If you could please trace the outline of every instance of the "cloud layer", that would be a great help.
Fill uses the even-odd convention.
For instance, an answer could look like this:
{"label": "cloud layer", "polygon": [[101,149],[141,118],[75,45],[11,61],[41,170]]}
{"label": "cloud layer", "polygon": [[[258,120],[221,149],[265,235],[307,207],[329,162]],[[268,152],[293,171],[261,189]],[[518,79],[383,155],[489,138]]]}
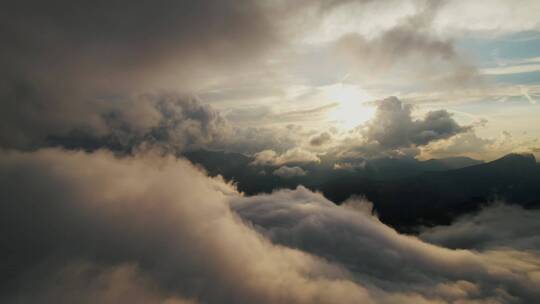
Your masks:
{"label": "cloud layer", "polygon": [[[525,211],[517,207],[504,207],[500,210],[487,209],[479,215],[479,219],[488,218],[492,221],[475,220],[471,227],[463,225],[467,218],[452,226],[437,228],[431,232],[425,232],[425,239],[435,240],[439,236],[444,245],[444,231],[456,231],[455,240],[467,241],[466,233],[471,233],[475,241],[479,230],[484,232],[484,238],[492,241],[464,248],[476,250],[453,250],[428,244],[416,238],[399,234],[379,221],[372,215],[369,203],[361,199],[351,199],[342,207],[338,207],[320,195],[303,188],[295,190],[283,190],[269,195],[241,198],[233,201],[232,206],[242,217],[252,223],[255,228],[274,242],[311,253],[346,267],[363,286],[372,286],[371,291],[380,289],[397,294],[403,293],[416,294],[418,303],[424,298],[443,303],[517,303],[533,301],[540,296],[537,292],[539,268],[538,242],[530,242],[535,230],[534,221],[539,211]],[[510,211],[513,216],[502,220],[504,211]],[[520,223],[518,216],[531,218],[524,223]],[[507,241],[506,234],[514,236],[515,241]],[[510,231],[499,236],[502,227]],[[379,297],[376,301],[385,302],[386,296]],[[519,231],[529,228],[529,232],[521,235]],[[395,301],[400,303],[408,301],[401,299]],[[503,224],[494,224],[499,219]]]}
{"label": "cloud layer", "polygon": [[[330,303],[336,301],[351,303],[369,298],[365,289],[349,281],[347,271],[303,252],[273,245],[240,221],[228,207],[228,198],[238,195],[231,186],[218,179],[209,179],[185,161],[151,156],[119,159],[106,152],[92,154],[45,150],[29,154],[9,152],[1,156],[2,208],[1,223],[10,229],[3,229],[2,247],[10,249],[2,252],[2,259],[10,264],[2,274],[3,289],[1,295],[2,303],[61,302],[78,302],[93,292],[104,298],[106,303],[125,302],[137,295],[129,294],[132,289],[156,302],[190,299],[197,303],[242,303],[249,302],[272,303]],[[49,274],[58,279],[49,281]]]}
{"label": "cloud layer", "polygon": [[483,209],[481,213],[465,215],[459,218],[450,226],[443,226],[424,229],[419,237],[428,242],[451,248],[482,250],[493,248],[509,248],[522,250],[526,252],[540,248],[540,238],[537,233],[540,228],[540,212],[537,210],[525,210],[519,206],[506,205],[500,202]]}
{"label": "cloud layer", "polygon": [[134,301],[170,303],[359,303],[447,303],[459,301],[466,303],[528,303],[538,301],[539,258],[535,244],[522,253],[513,248],[499,248],[488,243],[476,251],[448,249],[426,243],[416,238],[398,234],[371,215],[364,202],[353,200],[341,207],[304,188],[279,191],[266,195],[244,197],[219,178],[209,178],[185,161],[149,153],[120,158],[103,151],[88,153],[48,149],[28,153],[3,151],[0,158],[1,211],[3,259],[7,265],[1,276],[0,300],[4,303],[70,303],[87,301],[89,295],[103,303]]}

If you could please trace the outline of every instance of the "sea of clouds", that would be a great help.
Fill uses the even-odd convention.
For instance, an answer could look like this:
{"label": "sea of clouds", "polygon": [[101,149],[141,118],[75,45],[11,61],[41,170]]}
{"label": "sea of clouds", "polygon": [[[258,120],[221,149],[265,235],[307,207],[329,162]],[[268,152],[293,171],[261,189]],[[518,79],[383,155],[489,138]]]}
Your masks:
{"label": "sea of clouds", "polygon": [[371,213],[370,202],[355,197],[340,206],[303,187],[253,196],[245,196],[219,177],[211,178],[187,161],[152,151],[121,157],[102,150],[91,153],[58,149],[40,149],[32,152],[2,150],[0,160],[0,205],[2,271],[0,277],[0,302],[5,303],[419,303],[533,303],[540,300],[540,244],[537,235],[540,212],[502,204],[497,204],[443,227],[424,228],[418,236],[403,235],[381,222]]}

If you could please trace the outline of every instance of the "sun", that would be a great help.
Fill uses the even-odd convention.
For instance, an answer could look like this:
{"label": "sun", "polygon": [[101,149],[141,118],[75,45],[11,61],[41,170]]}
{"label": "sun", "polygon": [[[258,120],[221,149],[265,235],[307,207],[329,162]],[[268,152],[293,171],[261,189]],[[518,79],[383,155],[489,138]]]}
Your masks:
{"label": "sun", "polygon": [[330,112],[328,117],[330,121],[334,121],[341,125],[344,129],[349,130],[373,118],[375,111],[374,107],[368,105],[365,103],[373,98],[363,90],[357,86],[353,85],[339,83],[334,85],[328,86],[325,90],[326,95],[330,100],[340,103],[334,110]]}

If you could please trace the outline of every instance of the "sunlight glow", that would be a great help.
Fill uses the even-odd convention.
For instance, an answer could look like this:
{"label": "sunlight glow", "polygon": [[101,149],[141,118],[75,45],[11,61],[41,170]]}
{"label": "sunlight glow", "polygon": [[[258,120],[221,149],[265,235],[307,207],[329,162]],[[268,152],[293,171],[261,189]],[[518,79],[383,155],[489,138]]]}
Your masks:
{"label": "sunlight glow", "polygon": [[339,106],[329,114],[329,120],[337,122],[345,129],[348,130],[366,122],[372,118],[375,112],[375,108],[365,103],[373,98],[359,87],[354,85],[344,84],[341,83],[329,86],[325,89],[325,93],[330,100],[339,102]]}

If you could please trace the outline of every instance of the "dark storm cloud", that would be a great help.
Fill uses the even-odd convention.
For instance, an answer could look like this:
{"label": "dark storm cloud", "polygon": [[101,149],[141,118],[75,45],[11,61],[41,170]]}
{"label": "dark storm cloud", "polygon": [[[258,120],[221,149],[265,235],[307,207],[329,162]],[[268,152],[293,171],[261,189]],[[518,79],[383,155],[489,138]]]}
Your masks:
{"label": "dark storm cloud", "polygon": [[134,103],[119,105],[115,97],[126,98],[157,89],[172,88],[182,91],[190,91],[214,77],[222,77],[222,72],[232,66],[239,71],[280,41],[279,31],[273,23],[272,11],[250,1],[156,1],[145,3],[118,0],[85,2],[81,1],[12,1],[0,11],[0,38],[3,46],[0,52],[0,96],[2,104],[0,144],[5,147],[29,148],[41,145],[48,135],[62,135],[74,129],[82,129],[100,135],[110,133],[103,118],[108,112],[140,106]]}
{"label": "dark storm cloud", "polygon": [[427,113],[423,119],[413,119],[411,113],[412,105],[403,104],[397,97],[390,97],[376,103],[377,109],[374,119],[370,121],[362,132],[370,142],[376,142],[384,148],[392,149],[396,148],[425,145],[432,141],[448,138],[460,133],[467,131],[470,127],[460,126],[452,117],[450,113],[445,110],[432,111]]}

